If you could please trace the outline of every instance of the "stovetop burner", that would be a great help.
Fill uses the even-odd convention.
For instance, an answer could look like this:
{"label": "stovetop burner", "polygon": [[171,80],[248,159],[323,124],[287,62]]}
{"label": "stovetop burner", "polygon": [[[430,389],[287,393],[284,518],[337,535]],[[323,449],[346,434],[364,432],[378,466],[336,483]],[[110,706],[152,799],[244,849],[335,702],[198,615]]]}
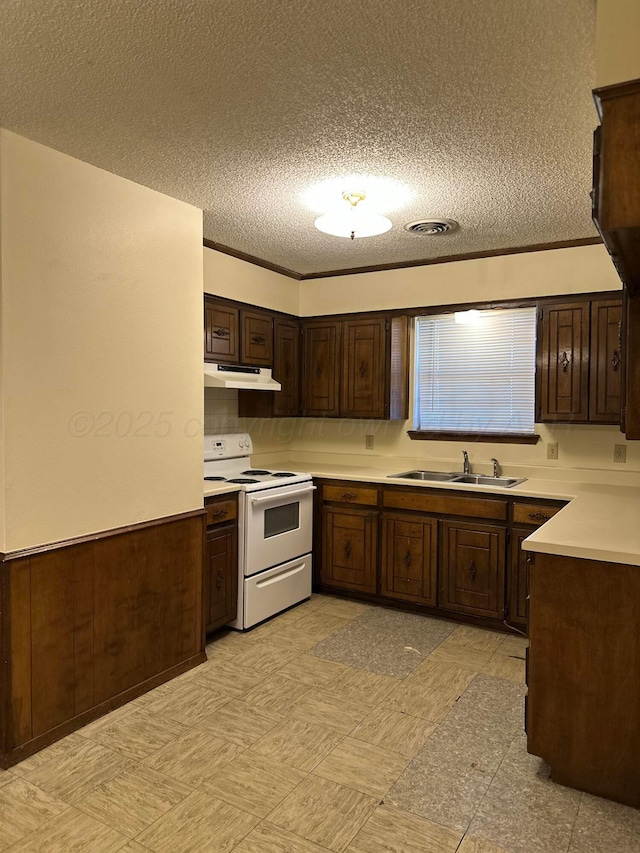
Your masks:
{"label": "stovetop burner", "polygon": [[261,482],[253,478],[239,477],[237,478],[229,478],[226,482],[237,484],[253,484]]}
{"label": "stovetop burner", "polygon": [[206,476],[205,475],[204,480],[209,481],[225,481],[226,479],[225,477],[219,476]]}
{"label": "stovetop burner", "polygon": [[251,469],[242,472],[242,475],[268,475],[272,473],[268,470],[260,469]]}
{"label": "stovetop burner", "polygon": [[278,478],[283,478],[296,476],[294,473],[290,472],[274,472],[272,476]]}

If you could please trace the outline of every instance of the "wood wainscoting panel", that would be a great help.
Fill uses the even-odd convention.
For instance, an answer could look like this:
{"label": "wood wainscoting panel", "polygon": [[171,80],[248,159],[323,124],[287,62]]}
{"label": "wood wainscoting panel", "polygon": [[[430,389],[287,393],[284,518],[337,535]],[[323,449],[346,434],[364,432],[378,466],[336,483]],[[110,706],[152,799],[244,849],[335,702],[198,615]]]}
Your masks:
{"label": "wood wainscoting panel", "polygon": [[202,612],[202,559],[205,511],[201,510],[85,539],[33,550],[28,556],[5,555],[0,565],[1,600],[0,619],[3,667],[0,688],[0,766],[8,766],[167,678],[204,660]]}

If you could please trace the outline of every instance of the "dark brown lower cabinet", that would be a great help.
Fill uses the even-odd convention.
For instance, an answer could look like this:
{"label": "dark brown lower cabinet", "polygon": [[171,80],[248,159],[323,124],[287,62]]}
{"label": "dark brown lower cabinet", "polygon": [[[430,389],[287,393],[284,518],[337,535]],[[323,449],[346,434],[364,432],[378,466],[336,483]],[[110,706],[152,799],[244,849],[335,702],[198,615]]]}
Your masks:
{"label": "dark brown lower cabinet", "polygon": [[223,627],[237,618],[238,586],[237,527],[234,522],[207,528],[204,567],[205,589],[205,628],[206,634]]}
{"label": "dark brown lower cabinet", "polygon": [[505,536],[505,529],[496,526],[442,521],[443,539],[441,586],[441,606],[447,610],[499,619],[504,619]]}
{"label": "dark brown lower cabinet", "polygon": [[381,595],[388,597],[433,606],[437,604],[437,519],[409,515],[384,513],[382,519],[382,554]]}
{"label": "dark brown lower cabinet", "polygon": [[529,567],[527,553],[522,550],[522,542],[534,531],[514,528],[511,533],[510,569],[508,579],[508,585],[509,623],[524,629],[527,624],[527,600],[529,584]]}
{"label": "dark brown lower cabinet", "polygon": [[323,545],[322,552],[321,583],[326,586],[342,588],[369,593],[376,593],[377,539],[378,512],[374,510],[324,506],[322,516]]}

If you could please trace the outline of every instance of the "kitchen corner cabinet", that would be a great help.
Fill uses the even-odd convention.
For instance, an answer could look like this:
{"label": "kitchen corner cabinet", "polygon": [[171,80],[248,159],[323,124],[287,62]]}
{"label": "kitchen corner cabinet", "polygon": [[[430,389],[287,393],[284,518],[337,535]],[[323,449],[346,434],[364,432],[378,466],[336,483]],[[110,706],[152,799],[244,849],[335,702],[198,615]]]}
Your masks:
{"label": "kitchen corner cabinet", "polygon": [[622,298],[543,304],[539,312],[538,343],[536,378],[537,388],[537,422],[562,422],[619,424],[622,405],[622,342],[621,338]]}
{"label": "kitchen corner cabinet", "polygon": [[237,615],[238,589],[238,564],[237,497],[235,494],[205,499],[205,507],[207,511],[207,524],[204,555],[204,567],[203,574],[204,592],[203,596],[205,633],[209,633],[223,627],[236,619]]}
{"label": "kitchen corner cabinet", "polygon": [[347,319],[327,318],[303,321],[302,416],[386,419],[406,419],[408,415],[408,320],[405,316],[392,318],[378,315],[351,316]]}
{"label": "kitchen corner cabinet", "polygon": [[204,308],[204,360],[214,362],[239,363],[240,358],[239,335],[239,310],[219,301],[205,297]]}

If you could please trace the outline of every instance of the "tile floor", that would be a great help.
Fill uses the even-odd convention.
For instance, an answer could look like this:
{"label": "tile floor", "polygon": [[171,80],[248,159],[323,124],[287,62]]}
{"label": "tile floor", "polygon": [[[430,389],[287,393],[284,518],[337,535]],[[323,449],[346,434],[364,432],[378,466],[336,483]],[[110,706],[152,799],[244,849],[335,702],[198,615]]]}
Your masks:
{"label": "tile floor", "polygon": [[208,662],[90,725],[0,775],[0,851],[80,851],[250,853],[568,853],[640,853],[640,812],[553,784],[542,761],[527,754],[523,732],[524,644],[520,638],[316,595],[310,601],[243,636],[232,631],[215,638],[207,647]]}

